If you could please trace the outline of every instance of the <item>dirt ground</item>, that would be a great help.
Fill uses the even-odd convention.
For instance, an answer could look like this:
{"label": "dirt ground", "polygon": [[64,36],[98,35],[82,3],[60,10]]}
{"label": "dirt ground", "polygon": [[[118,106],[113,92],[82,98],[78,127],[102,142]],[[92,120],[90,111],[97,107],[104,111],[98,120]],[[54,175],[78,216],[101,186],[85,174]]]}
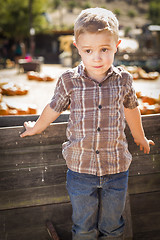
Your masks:
{"label": "dirt ground", "polygon": [[[3,80],[8,79],[8,81],[12,81],[16,83],[24,85],[29,87],[29,91],[27,95],[21,96],[3,96],[3,100],[7,103],[14,104],[16,103],[21,104],[36,104],[37,108],[37,114],[40,114],[45,106],[51,99],[52,98],[58,77],[66,70],[69,69],[63,67],[59,64],[52,64],[48,65],[44,63],[41,67],[41,73],[43,73],[51,76],[55,78],[55,81],[51,82],[42,82],[34,80],[28,80],[27,75],[26,73],[19,73],[19,71],[17,68],[0,70],[0,81]],[[138,80],[134,81],[134,86],[136,91],[140,91],[144,94],[151,97],[158,98],[159,98],[160,92],[160,78],[157,80],[152,81],[142,80]]]}

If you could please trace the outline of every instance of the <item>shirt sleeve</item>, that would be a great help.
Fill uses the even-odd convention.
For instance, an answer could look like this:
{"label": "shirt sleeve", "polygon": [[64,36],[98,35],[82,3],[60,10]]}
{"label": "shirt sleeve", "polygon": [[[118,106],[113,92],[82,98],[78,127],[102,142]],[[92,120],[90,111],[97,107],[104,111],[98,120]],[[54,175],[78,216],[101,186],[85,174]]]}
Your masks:
{"label": "shirt sleeve", "polygon": [[54,93],[54,95],[51,100],[50,105],[50,106],[53,110],[57,112],[61,112],[66,110],[70,103],[70,97],[66,87],[65,82],[63,76],[61,76],[58,80]]}
{"label": "shirt sleeve", "polygon": [[125,76],[126,78],[126,82],[124,86],[125,90],[124,99],[123,104],[125,108],[128,108],[133,109],[139,105],[135,90],[133,86],[133,80],[132,76],[128,73],[124,74],[127,76]]}

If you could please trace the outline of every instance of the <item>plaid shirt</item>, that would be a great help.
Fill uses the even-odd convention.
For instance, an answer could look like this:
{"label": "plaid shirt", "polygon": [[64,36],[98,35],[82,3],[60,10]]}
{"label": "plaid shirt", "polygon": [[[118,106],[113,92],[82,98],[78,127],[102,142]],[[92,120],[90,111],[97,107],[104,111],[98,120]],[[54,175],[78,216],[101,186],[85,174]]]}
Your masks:
{"label": "plaid shirt", "polygon": [[114,174],[128,170],[132,157],[128,150],[128,146],[124,132],[125,124],[124,107],[132,109],[138,106],[138,102],[132,84],[132,78],[130,74],[119,67],[111,66],[106,75],[106,78],[100,83],[86,76],[83,64],[80,64],[79,66],[73,69],[69,70],[62,74],[57,83],[53,97],[50,104],[52,109],[57,112],[62,112],[70,105],[70,115],[66,133],[67,135],[68,141],[64,143],[62,147],[63,151],[62,152],[67,164],[68,168],[79,173],[84,173],[93,174],[98,176],[102,176],[106,174]]}

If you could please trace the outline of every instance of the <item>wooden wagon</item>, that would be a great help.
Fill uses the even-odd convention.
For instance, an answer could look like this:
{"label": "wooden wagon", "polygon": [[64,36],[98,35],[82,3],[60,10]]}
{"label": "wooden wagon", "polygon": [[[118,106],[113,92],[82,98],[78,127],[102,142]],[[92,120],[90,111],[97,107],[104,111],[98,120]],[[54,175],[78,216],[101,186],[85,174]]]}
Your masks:
{"label": "wooden wagon", "polygon": [[[72,211],[70,201],[66,189],[66,172],[67,168],[61,153],[61,145],[66,139],[65,133],[68,118],[67,114],[62,115],[41,134],[23,139],[19,137],[20,133],[24,130],[22,126],[24,121],[32,120],[36,120],[38,116],[8,116],[0,117],[0,212],[0,240],[46,240],[51,239],[46,228],[46,221],[50,220],[55,228],[61,240],[71,240],[71,227],[72,223],[71,218]],[[128,127],[126,127],[126,133],[129,144],[129,149],[133,156],[133,160],[130,169],[129,178],[128,195],[125,212],[126,224],[126,228],[125,239],[144,240],[156,240],[160,239],[160,146],[160,114],[155,115],[142,116],[144,129],[147,137],[153,139],[157,145],[151,147],[151,151],[149,155],[145,155],[138,148],[134,142]]]}

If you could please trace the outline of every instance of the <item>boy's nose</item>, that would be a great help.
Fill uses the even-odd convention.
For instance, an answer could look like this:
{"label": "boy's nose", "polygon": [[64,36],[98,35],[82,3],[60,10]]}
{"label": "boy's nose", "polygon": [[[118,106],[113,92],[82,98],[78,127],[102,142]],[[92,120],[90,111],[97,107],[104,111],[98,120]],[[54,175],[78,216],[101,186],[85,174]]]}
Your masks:
{"label": "boy's nose", "polygon": [[95,61],[100,61],[101,59],[100,52],[99,54],[98,52],[94,54],[93,59]]}

